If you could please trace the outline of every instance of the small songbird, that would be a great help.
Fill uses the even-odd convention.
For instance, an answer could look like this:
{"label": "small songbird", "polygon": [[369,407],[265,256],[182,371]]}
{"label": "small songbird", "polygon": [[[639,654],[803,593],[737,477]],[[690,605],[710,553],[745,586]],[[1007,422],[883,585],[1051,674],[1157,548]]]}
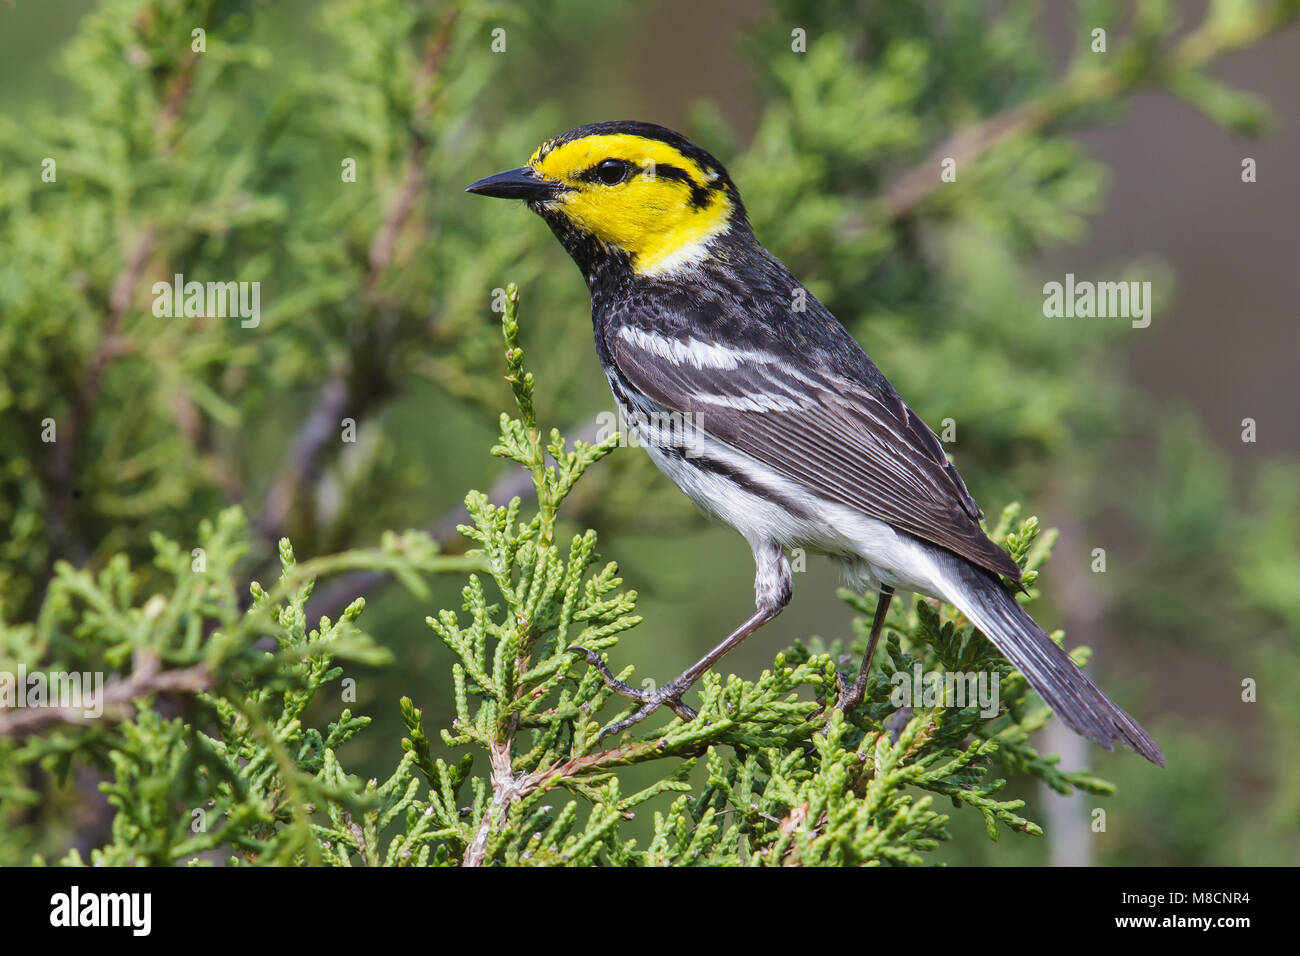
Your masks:
{"label": "small songbird", "polygon": [[1021,569],[980,527],[981,512],[932,430],[904,402],[844,326],[755,238],[735,183],[715,157],[667,128],[624,120],[580,126],[541,145],[525,166],[487,177],[466,188],[469,193],[523,201],[544,219],[581,270],[589,286],[597,353],[622,415],[635,427],[654,463],[703,510],[738,531],[751,546],[756,566],[754,614],[688,670],[652,692],[616,680],[598,654],[579,648],[612,689],[643,706],[604,732],[618,733],[666,705],[687,720],[695,715],[681,695],[720,658],[781,611],[793,594],[789,550],[826,554],[843,565],[850,581],[880,592],[866,657],[853,686],[842,686],[837,705],[846,711],[861,703],[871,659],[892,596],[898,589],[928,595],[958,608],[1014,664],[1068,727],[1110,749],[1116,740],[1163,766],[1162,751],[1137,722],[1105,696],[1019,604],[1001,578],[1018,585]]}

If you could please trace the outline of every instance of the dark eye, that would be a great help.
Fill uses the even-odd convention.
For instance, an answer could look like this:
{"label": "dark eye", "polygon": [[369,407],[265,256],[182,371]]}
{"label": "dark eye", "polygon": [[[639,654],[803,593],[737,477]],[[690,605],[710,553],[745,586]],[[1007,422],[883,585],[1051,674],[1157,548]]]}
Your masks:
{"label": "dark eye", "polygon": [[627,177],[629,167],[627,163],[621,160],[610,159],[600,162],[594,170],[597,180],[607,186],[613,186],[622,183]]}

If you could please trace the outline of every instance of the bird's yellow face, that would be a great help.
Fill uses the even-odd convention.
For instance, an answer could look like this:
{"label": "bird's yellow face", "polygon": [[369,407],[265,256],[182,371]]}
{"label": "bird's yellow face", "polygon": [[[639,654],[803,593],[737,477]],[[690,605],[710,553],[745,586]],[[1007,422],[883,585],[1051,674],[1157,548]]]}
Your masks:
{"label": "bird's yellow face", "polygon": [[607,249],[625,254],[632,271],[640,275],[665,275],[705,257],[709,240],[726,232],[738,212],[743,218],[743,209],[725,170],[712,157],[681,139],[677,144],[657,134],[661,129],[643,124],[618,124],[647,131],[606,130],[600,125],[573,130],[540,146],[525,166],[481,180],[468,188],[472,192],[496,197],[525,199],[557,229],[595,238]]}
{"label": "bird's yellow face", "polygon": [[666,272],[696,256],[707,241],[727,228],[733,206],[718,169],[713,169],[664,142],[629,134],[597,134],[537,150],[528,165],[546,179],[571,187],[552,201],[552,208],[567,217],[577,229],[626,252],[638,274]]}

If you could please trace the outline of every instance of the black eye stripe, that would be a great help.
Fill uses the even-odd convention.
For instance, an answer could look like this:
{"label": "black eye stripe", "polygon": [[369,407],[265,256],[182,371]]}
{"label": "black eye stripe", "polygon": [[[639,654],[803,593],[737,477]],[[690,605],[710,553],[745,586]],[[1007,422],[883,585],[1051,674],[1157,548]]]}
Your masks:
{"label": "black eye stripe", "polygon": [[[691,204],[699,209],[707,206],[711,188],[700,184],[683,168],[670,164],[657,164],[642,166],[625,160],[617,159],[605,159],[584,171],[579,178],[585,181],[614,185],[625,181],[633,175],[652,175],[653,177],[680,181],[691,189]],[[622,178],[614,182],[607,182],[601,175],[601,167],[611,163],[619,163],[623,168],[624,174]]]}
{"label": "black eye stripe", "polygon": [[702,209],[708,202],[709,188],[699,184],[682,168],[669,164],[654,164],[654,175],[659,178],[670,179],[683,182],[690,188],[692,205]]}

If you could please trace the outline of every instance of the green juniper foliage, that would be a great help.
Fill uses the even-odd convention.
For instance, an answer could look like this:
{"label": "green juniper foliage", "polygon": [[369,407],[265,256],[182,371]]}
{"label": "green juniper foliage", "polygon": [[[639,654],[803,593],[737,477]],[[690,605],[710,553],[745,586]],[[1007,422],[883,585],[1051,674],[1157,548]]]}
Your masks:
{"label": "green juniper foliage", "polygon": [[[198,860],[211,849],[264,863],[319,862],[328,848],[313,820],[313,806],[371,822],[393,789],[412,775],[408,760],[377,793],[341,773],[334,751],[370,722],[343,709],[325,729],[305,725],[304,712],[314,696],[344,674],[337,662],[375,666],[392,658],[355,624],[366,602],[358,597],[335,622],[323,617],[310,630],[303,609],[318,576],[362,569],[395,573],[425,599],[429,593],[420,575],[478,566],[472,557],[443,556],[425,534],[386,535],[382,546],[297,563],[287,538],[280,542],[281,580],[269,591],[253,581],[249,606],[240,607],[231,570],[246,550],[247,528],[238,508],[200,526],[202,564],[162,535],[154,536],[155,566],[167,584],[162,592],[140,588],[145,577],[119,557],[97,575],[60,563],[35,624],[0,626],[0,669],[12,673],[18,663],[48,671],[107,671],[111,675],[103,690],[103,719],[80,720],[83,708],[7,710],[0,718],[0,759],[6,772],[0,799],[35,805],[42,797],[23,783],[23,768],[38,765],[57,779],[65,779],[75,758],[112,769],[103,789],[115,810],[109,844],[92,852],[91,862],[104,865],[170,864]],[[157,694],[175,706],[153,708]],[[75,849],[66,861],[81,862]]]}
{"label": "green juniper foliage", "polygon": [[[0,630],[0,647],[53,669],[74,659],[123,673],[108,684],[111,722],[66,726],[6,748],[6,767],[37,763],[59,775],[74,754],[103,760],[113,772],[103,788],[115,810],[110,842],[89,854],[95,864],[324,863],[339,865],[759,865],[917,864],[947,836],[948,817],[933,807],[934,794],[982,815],[991,840],[1003,829],[1039,834],[1018,800],[998,800],[1008,770],[1025,772],[1062,791],[1110,792],[1109,785],[1086,774],[1062,772],[1027,741],[1049,716],[1007,664],[970,626],[925,601],[893,617],[864,706],[848,716],[825,708],[837,691],[833,660],[799,643],[753,681],[707,674],[694,721],[671,720],[648,737],[601,744],[611,693],[571,645],[606,651],[641,620],[614,564],[599,562],[594,530],[557,541],[557,511],[586,470],[619,446],[617,433],[594,445],[543,434],[534,414],[534,381],[518,341],[517,292],[511,285],[503,320],[507,369],[520,417],[502,416],[497,454],[528,471],[537,501],[527,514],[519,497],[497,506],[477,491],[465,499],[472,523],[460,529],[476,546],[466,556],[441,556],[426,535],[389,536],[379,548],[297,563],[287,539],[280,542],[281,579],[270,591],[253,582],[251,605],[241,611],[230,579],[247,531],[234,508],[200,531],[207,567],[196,572],[190,555],[159,534],[155,564],[172,583],[169,593],[145,595],[124,559],[95,576],[62,564],[36,624]],[[304,608],[317,578],[358,568],[382,568],[398,574],[427,598],[419,573],[470,571],[460,613],[443,609],[427,623],[457,657],[450,676],[457,717],[439,736],[450,749],[472,748],[455,763],[434,755],[421,710],[403,698],[404,754],[387,780],[364,782],[344,770],[336,751],[369,723],[344,707],[323,729],[304,722],[312,697],[330,695],[344,671],[336,662],[379,664],[387,657],[357,623],[365,602],[356,599],[335,623],[324,617],[310,630]],[[986,671],[1002,677],[1001,710],[989,719],[976,707],[896,707],[887,671],[928,671]],[[1033,581],[1049,550],[1032,517],[1013,529],[1015,508],[1008,508],[995,532]],[[639,808],[663,794],[680,794],[654,814],[653,834],[641,845],[622,831]],[[661,779],[625,795],[619,769],[654,762]],[[20,801],[36,798],[11,774],[5,796]],[[153,694],[178,701],[174,716],[154,707]],[[854,608],[869,616],[871,602],[846,594]],[[47,711],[28,711],[41,723],[58,719]],[[859,645],[866,640],[867,618],[858,619]]]}
{"label": "green juniper foliage", "polygon": [[[592,647],[633,683],[698,655],[736,607],[692,583],[718,560],[723,538],[702,539],[697,515],[643,455],[542,433],[539,416],[590,442],[609,397],[591,353],[586,290],[544,227],[463,199],[465,183],[518,162],[549,134],[592,119],[653,117],[620,67],[654,4],[336,0],[288,8],[245,0],[100,0],[57,59],[65,87],[46,76],[18,101],[0,89],[0,669],[105,673],[109,695],[102,720],[45,708],[0,710],[0,864],[29,862],[632,863],[1032,861],[1042,840],[987,841],[980,832],[1036,831],[1031,782],[1103,794],[1101,780],[1063,770],[1027,742],[1049,716],[1020,678],[948,609],[894,602],[863,708],[822,728],[836,673],[859,659],[875,600],[851,595],[855,648],[809,636],[774,659],[766,628],[697,685],[701,716],[687,725],[665,713],[623,739],[598,739],[620,708],[572,645]],[[1218,58],[1283,30],[1300,14],[1298,0],[1217,0],[1194,14],[1164,0],[1078,2],[1069,62],[1056,66],[1042,37],[1043,3],[775,1],[737,41],[754,76],[753,133],[707,98],[693,107],[683,131],[721,157],[743,190],[756,232],[849,327],[930,425],[956,419],[955,457],[980,501],[1031,500],[1054,520],[1122,517],[1150,544],[1104,580],[1107,620],[1152,666],[1105,674],[1105,686],[1151,702],[1164,658],[1189,645],[1268,685],[1253,733],[1175,721],[1154,729],[1171,758],[1163,775],[1117,759],[1103,769],[1122,786],[1098,858],[1128,863],[1290,860],[1300,848],[1300,716],[1300,508],[1296,468],[1280,463],[1241,495],[1203,430],[1116,378],[1123,323],[1043,321],[1037,253],[1082,237],[1105,196],[1106,173],[1070,131],[1114,119],[1140,89],[1177,95],[1233,135],[1264,129],[1261,104],[1211,75]],[[889,676],[919,666],[924,673],[998,673],[1002,712],[896,706]],[[153,315],[153,283],[186,280],[261,282],[261,320]],[[484,308],[511,276],[545,307],[528,355],[545,389],[535,397],[513,337],[501,384],[499,318]],[[1011,509],[992,531],[1035,574],[1052,540]],[[1054,558],[1050,583],[1078,583],[1087,566],[1067,550]],[[1171,294],[1157,263],[1115,265]],[[493,419],[513,393],[517,406],[488,457]],[[1144,442],[1162,449],[1154,463],[1120,457]],[[957,159],[955,184],[939,179],[942,158]],[[623,571],[598,558],[594,528]],[[466,486],[469,517],[447,513]],[[1096,27],[1107,28],[1107,53],[1091,49]]]}

